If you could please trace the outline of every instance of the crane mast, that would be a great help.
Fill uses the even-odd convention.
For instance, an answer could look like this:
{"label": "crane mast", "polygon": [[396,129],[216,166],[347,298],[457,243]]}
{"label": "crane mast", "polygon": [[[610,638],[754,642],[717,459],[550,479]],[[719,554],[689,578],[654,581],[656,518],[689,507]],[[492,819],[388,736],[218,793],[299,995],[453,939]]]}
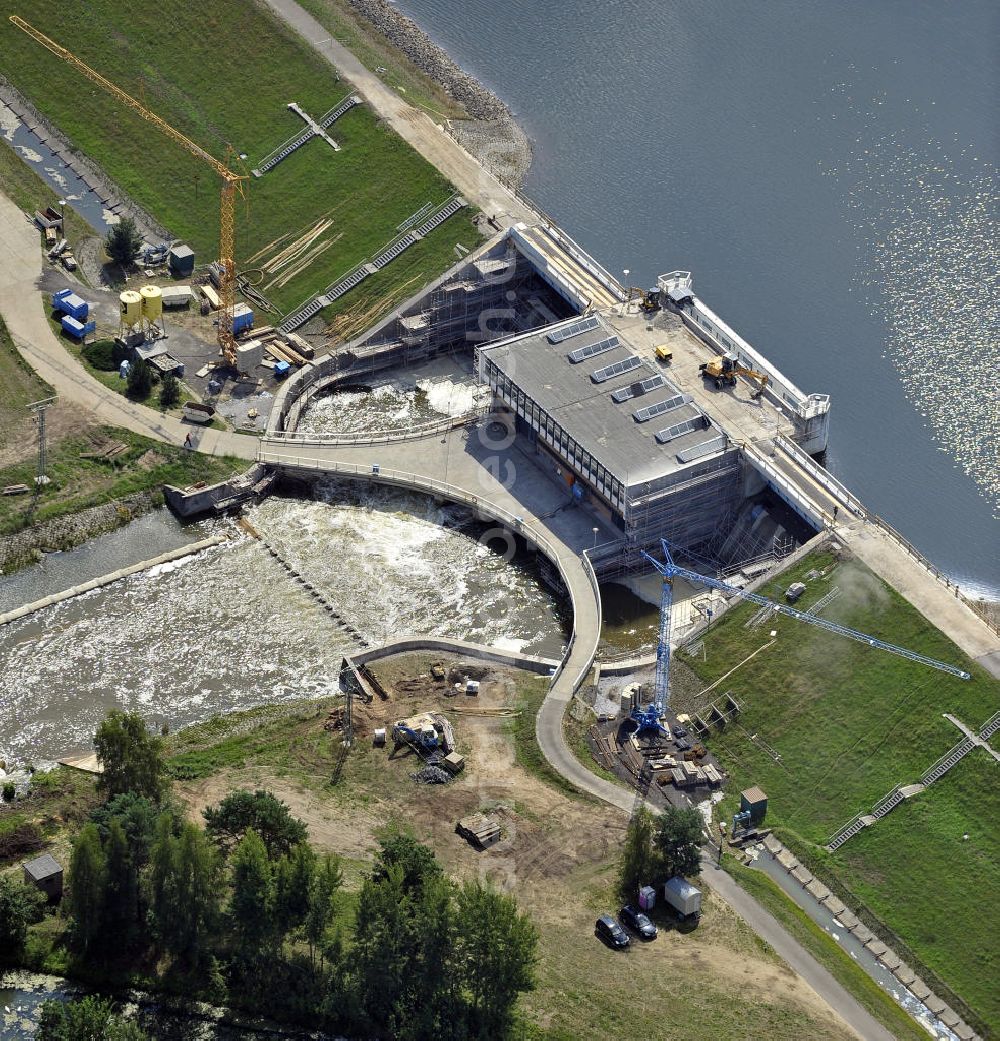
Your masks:
{"label": "crane mast", "polygon": [[631,713],[640,731],[657,731],[669,700],[670,641],[672,606],[672,585],[675,578],[681,578],[760,605],[769,607],[777,613],[877,649],[882,650],[944,672],[963,680],[971,679],[970,674],[956,666],[922,655],[916,652],[828,620],[731,585],[721,580],[681,567],[675,563],[667,540],[661,540],[665,562],[660,561],[644,551],[643,555],[663,577],[663,586],[653,700],[646,708],[637,708]]}
{"label": "crane mast", "polygon": [[82,61],[68,50],[35,28],[17,15],[10,15],[10,21],[29,36],[162,132],[166,136],[181,146],[192,155],[207,163],[221,177],[219,262],[222,270],[220,289],[221,311],[218,324],[218,341],[227,362],[233,365],[236,361],[236,345],[232,330],[235,299],[235,195],[243,192],[242,182],[248,177],[233,172],[228,167],[121,88]]}

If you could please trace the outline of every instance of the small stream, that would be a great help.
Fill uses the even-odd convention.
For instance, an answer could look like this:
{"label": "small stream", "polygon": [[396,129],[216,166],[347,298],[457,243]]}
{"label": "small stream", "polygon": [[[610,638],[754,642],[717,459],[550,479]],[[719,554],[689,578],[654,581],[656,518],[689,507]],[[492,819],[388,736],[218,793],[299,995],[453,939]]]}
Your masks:
{"label": "small stream", "polygon": [[793,902],[808,914],[810,918],[838,943],[865,972],[933,1036],[941,1041],[958,1041],[957,1035],[935,1017],[932,1012],[896,979],[853,934],[837,922],[836,918],[787,872],[767,850],[762,847],[751,866],[767,875],[780,887]]}

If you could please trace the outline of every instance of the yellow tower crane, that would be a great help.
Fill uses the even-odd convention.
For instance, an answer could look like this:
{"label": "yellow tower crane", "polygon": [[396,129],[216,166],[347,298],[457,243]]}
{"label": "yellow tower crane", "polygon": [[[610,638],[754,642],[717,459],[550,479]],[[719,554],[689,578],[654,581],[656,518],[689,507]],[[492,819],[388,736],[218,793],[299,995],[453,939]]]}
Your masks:
{"label": "yellow tower crane", "polygon": [[234,173],[229,168],[126,92],[83,62],[69,51],[16,15],[11,15],[10,20],[14,25],[156,127],[163,133],[186,149],[189,153],[209,164],[222,179],[220,214],[220,263],[222,270],[220,289],[221,310],[218,325],[218,341],[227,362],[233,366],[236,362],[236,343],[233,334],[233,315],[235,303],[235,233],[234,214],[236,193],[243,194],[242,182],[248,179],[246,175]]}

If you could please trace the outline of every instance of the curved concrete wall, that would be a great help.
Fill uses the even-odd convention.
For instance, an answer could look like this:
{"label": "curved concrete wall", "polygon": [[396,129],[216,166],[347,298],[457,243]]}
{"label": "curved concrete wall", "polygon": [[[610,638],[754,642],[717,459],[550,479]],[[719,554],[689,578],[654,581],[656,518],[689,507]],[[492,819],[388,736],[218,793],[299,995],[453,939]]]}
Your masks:
{"label": "curved concrete wall", "polygon": [[349,656],[354,665],[363,665],[383,658],[405,653],[428,651],[445,654],[455,654],[511,667],[521,668],[542,675],[549,675],[560,664],[557,660],[522,654],[464,641],[430,637],[413,637],[399,640]]}

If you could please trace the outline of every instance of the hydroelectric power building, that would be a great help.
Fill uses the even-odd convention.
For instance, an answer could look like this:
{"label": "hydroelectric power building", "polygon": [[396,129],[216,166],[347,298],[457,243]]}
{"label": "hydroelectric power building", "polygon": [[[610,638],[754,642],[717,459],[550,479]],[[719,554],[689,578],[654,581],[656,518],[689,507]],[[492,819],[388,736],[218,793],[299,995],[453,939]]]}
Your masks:
{"label": "hydroelectric power building", "polygon": [[[676,271],[660,277],[643,302],[554,225],[516,225],[504,230],[360,338],[298,374],[278,396],[272,416],[272,433],[293,432],[302,408],[314,392],[362,380],[376,370],[403,365],[444,352],[473,354],[477,377],[493,391],[491,425],[505,430],[525,456],[567,488],[567,502],[589,512],[619,537],[592,558],[597,571],[639,566],[639,550],[654,547],[662,536],[727,566],[780,556],[832,522],[837,498],[828,491],[833,478],[812,460],[827,448],[830,397],[803,392],[695,296],[690,272]],[[761,394],[759,381],[738,378],[732,386],[717,387],[700,369],[721,356],[768,377]]]}

